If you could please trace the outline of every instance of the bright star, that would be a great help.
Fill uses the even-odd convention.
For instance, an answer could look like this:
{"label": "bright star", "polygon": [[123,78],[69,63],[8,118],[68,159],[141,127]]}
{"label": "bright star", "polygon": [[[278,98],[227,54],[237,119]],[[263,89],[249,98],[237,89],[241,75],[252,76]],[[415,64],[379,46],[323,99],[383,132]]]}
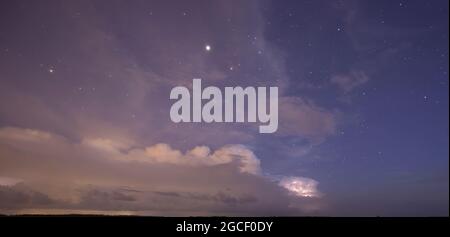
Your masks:
{"label": "bright star", "polygon": [[211,51],[211,46],[210,45],[206,45],[205,48],[206,51]]}

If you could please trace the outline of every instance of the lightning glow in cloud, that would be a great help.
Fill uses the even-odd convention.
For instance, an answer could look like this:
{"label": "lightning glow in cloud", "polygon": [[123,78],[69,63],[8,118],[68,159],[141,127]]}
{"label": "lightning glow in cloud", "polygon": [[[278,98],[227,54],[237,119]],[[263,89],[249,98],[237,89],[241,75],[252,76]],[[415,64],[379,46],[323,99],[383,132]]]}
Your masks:
{"label": "lightning glow in cloud", "polygon": [[293,194],[300,197],[320,197],[321,195],[317,188],[318,182],[312,179],[300,177],[283,177],[279,183],[279,185],[285,188],[291,192]]}

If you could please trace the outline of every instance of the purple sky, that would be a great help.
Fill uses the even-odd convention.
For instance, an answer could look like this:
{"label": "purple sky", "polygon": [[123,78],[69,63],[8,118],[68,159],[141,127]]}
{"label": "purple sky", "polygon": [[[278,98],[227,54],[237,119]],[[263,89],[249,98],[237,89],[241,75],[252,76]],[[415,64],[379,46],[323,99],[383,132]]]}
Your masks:
{"label": "purple sky", "polygon": [[[98,0],[94,1],[8,1],[0,2],[0,213],[91,213],[157,215],[309,215],[349,216],[449,216],[449,98],[448,1],[316,1],[227,1],[137,1]],[[192,86],[192,78],[201,78],[203,86],[279,87],[279,129],[273,134],[259,134],[257,123],[173,123],[170,119],[170,90],[176,86]]]}

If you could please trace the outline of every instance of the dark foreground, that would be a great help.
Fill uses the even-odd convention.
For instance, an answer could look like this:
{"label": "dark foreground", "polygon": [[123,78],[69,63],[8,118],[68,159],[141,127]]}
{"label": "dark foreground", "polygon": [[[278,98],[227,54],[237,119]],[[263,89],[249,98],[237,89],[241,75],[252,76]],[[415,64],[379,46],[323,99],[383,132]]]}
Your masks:
{"label": "dark foreground", "polygon": [[119,216],[75,215],[19,215],[15,216],[0,216],[0,228],[4,231],[8,229],[17,234],[31,232],[35,234],[54,234],[60,236],[64,236],[68,234],[84,235],[112,233],[117,234],[123,234],[129,236],[138,234],[151,236],[165,234],[172,236],[173,234],[201,236],[222,235],[234,236],[238,234],[258,236],[278,235],[285,232],[294,233],[298,236],[304,236],[326,234],[350,234],[363,236],[369,233],[379,235],[404,234],[421,234],[425,236],[436,234],[444,235],[448,230],[449,217],[401,218],[383,218],[379,217],[363,218],[302,217],[153,217]]}

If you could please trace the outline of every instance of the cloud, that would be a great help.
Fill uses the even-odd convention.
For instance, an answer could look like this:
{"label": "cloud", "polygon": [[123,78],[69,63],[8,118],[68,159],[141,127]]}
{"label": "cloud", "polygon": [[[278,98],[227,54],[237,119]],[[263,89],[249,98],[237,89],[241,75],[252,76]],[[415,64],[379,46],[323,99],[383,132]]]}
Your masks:
{"label": "cloud", "polygon": [[15,185],[3,186],[0,185],[0,210],[22,209],[25,208],[40,208],[48,206],[54,205],[56,202],[46,195],[26,188],[20,184],[13,184]]}
{"label": "cloud", "polygon": [[126,143],[120,141],[104,138],[86,138],[88,139],[83,139],[82,144],[90,147],[110,153],[118,153],[123,149],[127,149],[130,145]]}
{"label": "cloud", "polygon": [[[86,145],[99,151],[106,153],[108,158],[112,158],[123,161],[136,161],[148,163],[156,163],[193,166],[211,166],[230,163],[234,161],[239,162],[239,171],[254,174],[260,174],[260,162],[253,153],[249,149],[242,145],[228,145],[218,149],[212,153],[209,147],[205,146],[198,146],[184,153],[179,150],[174,149],[168,144],[160,143],[143,148],[131,148],[125,144],[108,139],[101,138],[83,140],[82,145]],[[122,152],[121,150],[127,150]]]}
{"label": "cloud", "polygon": [[126,155],[122,158],[126,160],[131,160],[135,159],[143,162],[158,163],[166,163],[179,165],[198,166],[212,166],[231,163],[235,161],[238,162],[239,170],[242,172],[256,175],[261,173],[260,162],[253,153],[249,149],[242,145],[229,145],[222,147],[211,153],[209,147],[205,146],[197,146],[183,154],[181,151],[173,149],[167,144],[160,143],[145,148],[145,149],[132,149],[129,154]]}
{"label": "cloud", "polygon": [[[34,35],[45,42],[34,50],[46,64],[36,71],[30,70],[12,70],[20,61],[9,60],[5,68],[5,79],[0,82],[0,123],[14,127],[0,127],[0,171],[2,176],[19,178],[28,189],[41,193],[58,202],[46,210],[73,210],[87,212],[103,211],[154,214],[250,214],[303,213],[311,202],[292,207],[302,197],[290,195],[290,191],[269,178],[262,169],[260,159],[245,144],[258,145],[262,142],[252,124],[173,124],[168,115],[170,104],[168,97],[172,85],[190,85],[193,78],[202,78],[208,84],[219,86],[278,86],[282,97],[291,82],[286,67],[286,55],[266,38],[263,4],[258,2],[205,4],[200,8],[192,8],[191,4],[183,4],[176,7],[169,3],[154,4],[150,10],[145,3],[126,4],[119,0],[110,6],[92,2],[72,2],[63,6],[57,17],[63,25],[55,24],[53,34]],[[282,137],[292,136],[319,141],[334,133],[336,122],[335,113],[306,99],[290,97],[280,99],[280,127],[270,144],[283,144]],[[51,14],[46,8],[36,5],[36,10],[29,13],[37,18]],[[189,16],[180,21],[174,16],[189,8]],[[212,45],[212,50],[206,54],[203,47],[207,43]],[[284,145],[273,146],[273,150],[283,151]],[[25,206],[31,212],[41,207]],[[56,68],[50,76],[47,67]],[[35,81],[50,82],[33,86]],[[33,23],[23,23],[28,27],[34,27]],[[226,37],[217,37],[217,30]],[[200,30],[192,35],[192,28]],[[135,12],[131,18],[128,12]],[[216,17],[210,18],[211,11]]]}
{"label": "cloud", "polygon": [[369,78],[367,74],[363,71],[359,70],[352,70],[347,74],[342,74],[336,75],[331,78],[331,83],[335,84],[336,85],[345,93],[347,93],[360,86],[368,82]]}
{"label": "cloud", "polygon": [[326,137],[334,134],[337,126],[337,113],[335,112],[329,111],[316,105],[313,102],[296,97],[284,97],[280,99],[279,106],[280,122],[278,134],[284,136],[294,135],[295,136],[300,136],[308,139],[317,141],[322,140]]}
{"label": "cloud", "polygon": [[8,187],[13,186],[21,182],[22,182],[22,180],[14,178],[8,177],[1,177],[0,175],[0,186]]}
{"label": "cloud", "polygon": [[[1,179],[6,185],[2,186],[0,198],[1,206],[0,211],[7,213],[27,213],[36,213],[38,209],[42,213],[57,212],[64,209],[68,213],[102,212],[107,213],[118,213],[122,212],[143,215],[296,215],[316,213],[322,201],[318,195],[317,182],[307,178],[291,177],[301,183],[286,186],[286,180],[274,180],[262,171],[260,161],[249,148],[242,145],[229,145],[213,150],[206,146],[198,146],[183,152],[163,143],[140,148],[136,144],[116,141],[110,138],[88,138],[75,141],[56,134],[38,130],[13,127],[0,128],[0,172],[3,177],[15,177]],[[301,195],[291,195],[293,190],[305,189]],[[8,182],[13,179],[21,182]]]}
{"label": "cloud", "polygon": [[32,129],[23,129],[11,127],[5,127],[0,129],[0,139],[16,141],[21,141],[28,142],[26,141],[34,142],[32,141],[38,142],[52,139],[52,135],[50,133],[38,130]]}
{"label": "cloud", "polygon": [[[250,125],[246,127],[234,124],[175,124],[171,122],[167,113],[170,107],[169,95],[171,87],[191,84],[193,78],[202,78],[208,84],[219,86],[278,86],[282,97],[291,82],[294,87],[297,80],[290,80],[286,61],[286,54],[267,38],[266,23],[262,9],[266,7],[265,3],[256,2],[240,3],[220,2],[216,4],[202,3],[202,8],[194,8],[185,3],[174,8],[173,4],[165,3],[156,4],[150,11],[141,11],[149,6],[144,3],[125,4],[122,0],[117,2],[109,7],[93,2],[72,2],[62,6],[60,17],[65,26],[55,28],[53,37],[47,34],[38,36],[48,43],[56,40],[65,44],[43,44],[35,51],[45,57],[41,61],[50,61],[57,72],[51,75],[52,82],[41,87],[23,86],[42,80],[47,81],[49,75],[42,73],[25,74],[27,70],[10,72],[14,77],[6,77],[0,83],[0,104],[1,122],[9,126],[31,127],[60,134],[72,139],[95,139],[114,138],[115,143],[128,132],[129,140],[146,141],[138,146],[163,142],[188,148],[201,144],[211,146],[219,146],[232,143],[248,144],[258,139]],[[309,114],[309,110],[289,113],[279,121],[285,124],[284,134],[298,136],[326,136],[328,128],[308,128],[311,120],[300,117]],[[188,17],[174,23],[174,12],[190,9]],[[86,141],[94,146],[115,146],[106,140]],[[31,12],[35,18],[46,14],[48,9],[35,6],[40,10]],[[54,50],[59,52],[57,57],[65,60],[57,61],[47,53]],[[208,42],[214,49],[205,54],[204,46]],[[205,22],[209,12],[218,17]],[[217,29],[228,37],[216,37]],[[122,22],[110,28],[107,23]],[[73,17],[76,12],[82,12],[82,17]],[[196,35],[190,32],[193,27],[199,31]],[[293,108],[297,111],[308,108],[302,106]],[[130,18],[127,10],[137,13]],[[131,141],[120,141],[129,145]],[[169,14],[155,14],[162,11]],[[227,19],[233,19],[232,25]],[[128,36],[122,36],[126,30]],[[178,43],[183,38],[183,44]]]}
{"label": "cloud", "polygon": [[285,188],[295,195],[297,196],[304,197],[318,197],[321,195],[317,188],[318,182],[312,179],[299,177],[283,177],[279,183],[279,185]]}

